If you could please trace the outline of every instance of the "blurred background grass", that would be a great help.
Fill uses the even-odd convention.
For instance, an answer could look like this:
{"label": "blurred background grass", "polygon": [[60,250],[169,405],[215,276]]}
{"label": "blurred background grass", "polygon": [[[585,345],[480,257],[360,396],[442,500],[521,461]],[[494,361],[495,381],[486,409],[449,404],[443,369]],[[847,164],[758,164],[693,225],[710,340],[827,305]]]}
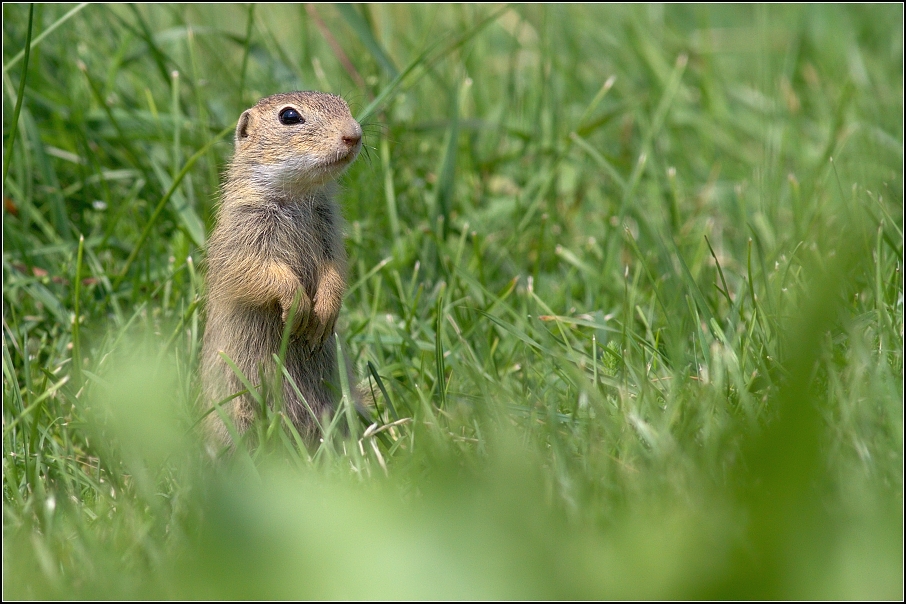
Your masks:
{"label": "blurred background grass", "polygon": [[[903,6],[259,5],[33,5],[3,4],[3,457],[4,597],[24,598],[683,598],[902,599],[903,421]],[[203,320],[203,282],[198,269],[237,115],[262,96],[298,88],[342,93],[366,128],[365,153],[342,180],[351,271],[342,320],[344,346],[376,399],[371,426],[327,435],[319,449],[299,450],[277,416],[261,417],[257,447],[241,448],[228,461],[206,462],[193,427],[199,416],[195,371]]]}

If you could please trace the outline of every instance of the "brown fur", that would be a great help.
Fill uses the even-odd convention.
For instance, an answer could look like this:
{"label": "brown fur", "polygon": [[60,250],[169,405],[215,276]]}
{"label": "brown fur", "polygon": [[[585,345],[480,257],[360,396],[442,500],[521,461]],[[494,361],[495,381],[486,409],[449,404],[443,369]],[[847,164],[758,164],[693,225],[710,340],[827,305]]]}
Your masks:
{"label": "brown fur", "polygon": [[[295,92],[267,97],[243,113],[237,125],[234,156],[226,175],[216,225],[207,246],[207,322],[202,349],[201,372],[204,399],[208,406],[244,389],[240,380],[219,355],[222,350],[254,385],[273,383],[274,369],[273,355],[279,352],[284,327],[294,301],[297,305],[284,365],[313,412],[320,418],[331,413],[340,397],[334,329],[346,287],[346,257],[342,235],[342,219],[335,198],[335,180],[357,155],[361,147],[362,131],[342,97],[314,92]],[[284,379],[282,393],[284,410],[302,436],[311,441],[318,433],[315,422],[290,384]],[[255,415],[255,401],[246,394],[223,405],[240,432],[245,431]],[[214,412],[207,419],[207,432],[221,443],[229,442],[228,430]],[[306,122],[299,124],[282,124],[278,114],[287,107],[295,108]]]}

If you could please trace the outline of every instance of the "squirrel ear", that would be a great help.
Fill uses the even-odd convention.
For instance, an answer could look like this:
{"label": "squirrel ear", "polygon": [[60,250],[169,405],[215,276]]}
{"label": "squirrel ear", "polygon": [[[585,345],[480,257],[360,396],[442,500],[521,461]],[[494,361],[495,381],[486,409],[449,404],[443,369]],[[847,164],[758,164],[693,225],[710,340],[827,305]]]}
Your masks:
{"label": "squirrel ear", "polygon": [[243,139],[248,137],[248,129],[250,118],[249,111],[244,111],[241,116],[238,122],[235,134],[236,141]]}

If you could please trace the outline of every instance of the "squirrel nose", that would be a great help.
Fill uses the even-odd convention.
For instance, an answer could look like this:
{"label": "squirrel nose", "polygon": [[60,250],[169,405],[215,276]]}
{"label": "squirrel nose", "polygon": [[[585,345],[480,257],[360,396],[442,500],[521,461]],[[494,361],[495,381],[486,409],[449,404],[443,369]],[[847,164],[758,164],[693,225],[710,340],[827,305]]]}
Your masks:
{"label": "squirrel nose", "polygon": [[360,125],[357,123],[355,123],[353,128],[346,132],[342,137],[343,142],[350,147],[354,147],[361,141],[362,137],[362,131]]}

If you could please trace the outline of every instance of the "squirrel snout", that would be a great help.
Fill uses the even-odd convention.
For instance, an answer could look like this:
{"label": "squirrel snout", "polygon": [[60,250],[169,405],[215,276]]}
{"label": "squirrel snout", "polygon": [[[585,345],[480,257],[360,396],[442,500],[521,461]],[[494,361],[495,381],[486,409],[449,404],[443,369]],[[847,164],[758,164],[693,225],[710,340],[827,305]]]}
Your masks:
{"label": "squirrel snout", "polygon": [[361,127],[358,123],[354,123],[354,126],[342,135],[342,141],[350,148],[354,147],[362,140],[362,131]]}

